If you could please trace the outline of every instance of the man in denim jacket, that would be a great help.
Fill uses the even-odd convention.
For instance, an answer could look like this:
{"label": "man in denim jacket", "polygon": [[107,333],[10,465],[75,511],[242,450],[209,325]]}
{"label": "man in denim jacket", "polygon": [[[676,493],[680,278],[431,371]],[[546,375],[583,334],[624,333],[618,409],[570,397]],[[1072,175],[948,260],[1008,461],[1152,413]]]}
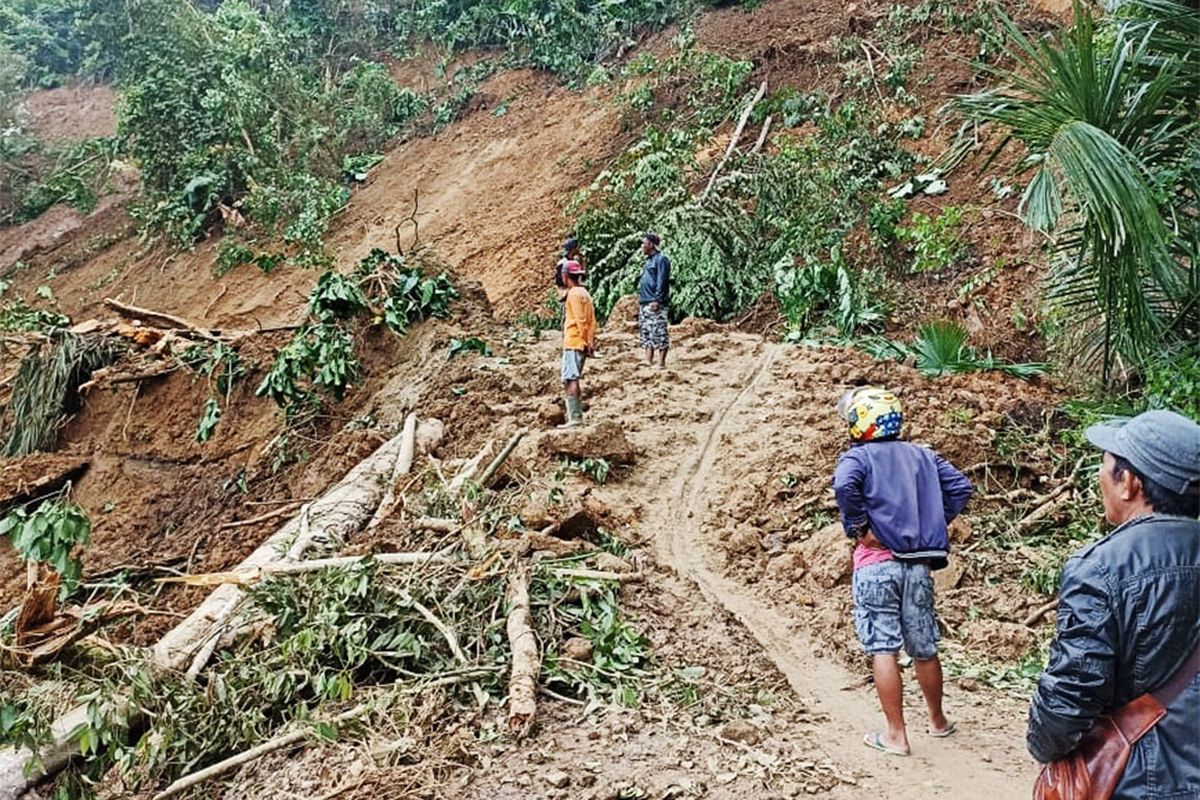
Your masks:
{"label": "man in denim jacket", "polygon": [[[1104,451],[1098,478],[1106,518],[1118,528],[1075,554],[1064,564],[1057,618],[1057,635],[1031,705],[1027,741],[1029,752],[1043,764],[1069,756],[1098,717],[1166,684],[1200,643],[1200,452],[1200,425],[1170,411],[1149,411],[1123,425],[1095,425],[1086,431],[1087,440]],[[1136,744],[1113,800],[1200,800],[1200,679],[1200,675],[1168,706],[1166,716]]]}

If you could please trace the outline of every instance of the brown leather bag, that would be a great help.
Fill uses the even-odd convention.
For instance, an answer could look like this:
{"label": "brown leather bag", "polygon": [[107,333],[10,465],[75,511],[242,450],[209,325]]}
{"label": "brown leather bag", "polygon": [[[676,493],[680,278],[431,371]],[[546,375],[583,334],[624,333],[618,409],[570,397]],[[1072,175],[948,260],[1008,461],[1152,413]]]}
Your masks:
{"label": "brown leather bag", "polygon": [[1123,774],[1135,743],[1154,727],[1166,714],[1166,708],[1191,682],[1200,670],[1200,644],[1190,657],[1164,686],[1155,692],[1143,694],[1108,715],[1099,718],[1074,752],[1064,759],[1045,765],[1034,786],[1033,800],[1110,800]]}

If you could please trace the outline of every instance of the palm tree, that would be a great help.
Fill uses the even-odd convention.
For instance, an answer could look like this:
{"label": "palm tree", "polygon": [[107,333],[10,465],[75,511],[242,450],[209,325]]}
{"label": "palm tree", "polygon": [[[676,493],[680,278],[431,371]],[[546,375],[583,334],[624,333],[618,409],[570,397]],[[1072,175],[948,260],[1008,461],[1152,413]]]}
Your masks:
{"label": "palm tree", "polygon": [[1197,336],[1197,260],[1196,188],[1200,183],[1200,147],[1197,143],[1197,29],[1200,12],[1172,0],[1134,0],[1099,29],[1091,12],[1076,0],[1073,27],[1034,42],[1006,18],[1009,57],[1015,67],[994,69],[1003,87],[959,99],[962,106],[976,119],[998,123],[1008,131],[997,152],[1014,139],[1024,144],[1027,152],[1020,168],[1032,174],[1019,207],[1027,225],[1054,233],[1060,259],[1051,276],[1049,295],[1087,333],[1081,354],[1087,362],[1101,361],[1106,384],[1118,357],[1135,364],[1158,352],[1166,341]]}

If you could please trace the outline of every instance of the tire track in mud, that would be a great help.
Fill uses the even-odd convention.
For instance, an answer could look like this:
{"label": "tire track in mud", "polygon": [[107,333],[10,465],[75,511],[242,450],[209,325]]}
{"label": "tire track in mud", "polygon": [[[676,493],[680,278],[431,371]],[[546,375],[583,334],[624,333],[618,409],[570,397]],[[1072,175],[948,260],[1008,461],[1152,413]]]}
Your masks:
{"label": "tire track in mud", "polygon": [[[654,532],[657,559],[695,584],[708,601],[726,610],[742,624],[808,707],[829,717],[817,725],[817,739],[829,743],[829,756],[842,767],[842,773],[867,776],[843,796],[858,797],[870,786],[889,800],[918,800],[986,796],[991,800],[1026,799],[1033,778],[1032,764],[988,752],[987,742],[973,738],[972,723],[978,711],[949,697],[948,713],[960,722],[960,733],[951,739],[935,741],[924,735],[924,713],[907,714],[913,754],[906,759],[870,752],[860,743],[863,733],[878,729],[883,720],[872,688],[852,688],[860,679],[840,664],[813,654],[820,645],[795,627],[804,620],[785,616],[713,566],[705,529],[706,503],[720,483],[712,480],[719,472],[724,437],[733,431],[736,416],[758,398],[785,346],[766,343],[752,368],[745,370],[732,397],[718,406],[690,458],[682,460],[668,488],[672,503],[661,511]],[[1001,735],[1021,735],[1020,726],[1005,724]],[[915,691],[909,676],[908,695]]]}

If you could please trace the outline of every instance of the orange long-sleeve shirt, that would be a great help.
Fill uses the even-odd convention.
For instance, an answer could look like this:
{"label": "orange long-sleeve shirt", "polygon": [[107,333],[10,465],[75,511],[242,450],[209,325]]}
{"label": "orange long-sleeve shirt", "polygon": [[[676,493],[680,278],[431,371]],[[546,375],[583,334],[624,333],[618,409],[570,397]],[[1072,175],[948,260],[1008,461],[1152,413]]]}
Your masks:
{"label": "orange long-sleeve shirt", "polygon": [[596,320],[593,302],[587,290],[579,285],[570,289],[566,296],[563,343],[563,349],[583,350],[595,347],[596,331]]}

